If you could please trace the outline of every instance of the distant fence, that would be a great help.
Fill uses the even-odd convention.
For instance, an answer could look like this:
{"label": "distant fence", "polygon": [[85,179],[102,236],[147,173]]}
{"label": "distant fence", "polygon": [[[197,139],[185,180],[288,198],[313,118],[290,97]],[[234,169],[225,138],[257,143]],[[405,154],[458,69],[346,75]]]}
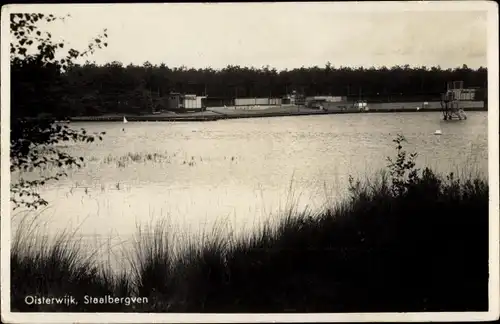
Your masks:
{"label": "distant fence", "polygon": [[[438,110],[442,109],[440,101],[428,101],[424,107],[424,102],[392,102],[388,103],[372,102],[368,101],[367,106],[370,110],[387,110],[402,111],[407,110],[412,111],[417,109]],[[322,104],[323,108],[330,111],[341,111],[358,110],[358,108],[354,107],[353,102],[341,103],[327,102]],[[461,101],[459,104],[460,108],[465,109],[478,109],[487,108],[484,101]]]}
{"label": "distant fence", "polygon": [[[439,102],[441,99],[441,93],[436,94],[416,95],[394,95],[390,96],[370,95],[362,95],[361,99],[370,103],[388,103],[411,102],[431,102],[435,101]],[[350,101],[355,101],[361,98],[358,96],[349,96],[348,99]]]}
{"label": "distant fence", "polygon": [[[406,102],[425,102],[440,101],[442,95],[445,91],[445,89],[441,92],[409,94],[400,93],[382,94],[362,94],[361,99],[369,102],[376,103],[383,103]],[[463,89],[462,94],[462,100],[473,101],[484,101],[487,97],[487,88],[479,88],[475,89]],[[348,100],[354,101],[359,99],[359,94],[348,96]]]}

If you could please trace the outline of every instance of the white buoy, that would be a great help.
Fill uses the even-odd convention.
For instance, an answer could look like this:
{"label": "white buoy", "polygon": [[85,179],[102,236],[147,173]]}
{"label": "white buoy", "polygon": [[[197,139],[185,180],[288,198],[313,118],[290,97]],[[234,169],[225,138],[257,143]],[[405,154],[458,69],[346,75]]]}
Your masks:
{"label": "white buoy", "polygon": [[124,115],[123,119],[123,123],[127,123],[128,122],[126,118],[125,117]]}
{"label": "white buoy", "polygon": [[419,111],[420,109],[420,107],[417,107],[416,110]]}
{"label": "white buoy", "polygon": [[434,133],[434,135],[442,135],[442,131],[440,130],[436,130]]}

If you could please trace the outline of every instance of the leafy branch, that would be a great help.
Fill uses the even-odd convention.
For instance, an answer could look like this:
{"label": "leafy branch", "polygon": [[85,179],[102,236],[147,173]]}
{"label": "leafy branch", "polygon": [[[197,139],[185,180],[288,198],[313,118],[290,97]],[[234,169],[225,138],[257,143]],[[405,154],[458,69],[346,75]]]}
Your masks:
{"label": "leafy branch", "polygon": [[389,172],[391,179],[392,185],[391,189],[394,196],[399,196],[407,192],[408,188],[419,180],[419,169],[415,169],[415,160],[417,156],[416,152],[407,155],[407,152],[403,150],[402,144],[408,142],[403,135],[397,134],[399,135],[392,141],[397,144],[396,148],[397,150],[397,156],[395,160],[387,157]]}
{"label": "leafy branch", "polygon": [[[415,168],[416,164],[417,153],[412,153],[408,154],[403,148],[403,143],[407,143],[406,138],[402,135],[398,134],[396,138],[392,141],[396,144],[397,155],[395,159],[388,157],[386,158],[388,162],[389,179],[386,178],[385,173],[383,173],[382,182],[380,187],[381,191],[394,198],[401,197],[407,194],[417,184],[424,180],[426,181],[432,173],[429,169],[425,169],[422,175],[419,174],[420,170]],[[348,179],[349,183],[349,192],[354,199],[367,198],[368,191],[366,187],[362,185],[361,181],[355,179],[350,175]]]}
{"label": "leafy branch", "polygon": [[[56,122],[69,116],[64,87],[61,81],[62,74],[73,65],[73,61],[81,57],[93,54],[95,50],[107,46],[105,40],[107,36],[106,30],[91,41],[84,51],[69,49],[59,60],[55,55],[65,48],[64,42],[54,42],[51,33],[40,30],[39,26],[41,22],[50,23],[58,19],[63,20],[67,17],[59,17],[37,13],[16,13],[10,15],[10,27],[13,40],[10,45],[11,75],[11,147],[10,152],[11,172],[19,171],[20,179],[11,185],[11,200],[16,208],[23,207],[36,209],[48,203],[35,190],[49,181],[58,180],[68,174],[60,168],[67,167],[83,167],[84,156],[75,157],[58,148],[57,144],[65,142],[93,142],[97,139],[101,140],[105,132],[89,134],[83,129],[77,130]],[[22,177],[22,173],[37,168],[41,169],[49,167],[56,168],[55,176],[42,176],[36,180],[27,181]]]}

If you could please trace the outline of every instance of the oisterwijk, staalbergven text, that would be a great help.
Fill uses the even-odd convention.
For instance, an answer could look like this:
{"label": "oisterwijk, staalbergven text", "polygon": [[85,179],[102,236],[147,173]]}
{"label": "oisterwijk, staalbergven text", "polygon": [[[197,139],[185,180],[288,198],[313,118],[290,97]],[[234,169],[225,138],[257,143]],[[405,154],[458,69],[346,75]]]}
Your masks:
{"label": "oisterwijk, staalbergven text", "polygon": [[[129,306],[133,304],[148,304],[148,297],[114,297],[110,295],[101,296],[97,297],[93,296],[85,295],[83,299],[83,304],[102,304],[100,305],[109,304],[122,304],[126,306]],[[53,304],[70,306],[79,304],[78,300],[72,296],[66,295],[62,297],[47,297],[33,296],[29,295],[25,297],[25,303],[28,305],[55,305]]]}

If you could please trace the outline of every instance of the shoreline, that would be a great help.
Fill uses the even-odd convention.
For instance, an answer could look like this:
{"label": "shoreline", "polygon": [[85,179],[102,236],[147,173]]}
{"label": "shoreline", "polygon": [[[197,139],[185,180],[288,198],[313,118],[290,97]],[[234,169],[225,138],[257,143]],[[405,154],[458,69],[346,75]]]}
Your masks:
{"label": "shoreline", "polygon": [[[341,110],[323,111],[301,107],[302,111],[273,111],[269,112],[263,111],[245,111],[229,113],[215,112],[207,110],[210,114],[190,113],[175,115],[152,115],[136,116],[132,115],[110,116],[89,116],[71,117],[70,122],[119,122],[123,121],[123,117],[127,118],[127,121],[143,122],[147,121],[162,122],[192,122],[196,121],[201,122],[222,120],[229,119],[254,118],[275,117],[300,116],[321,115],[344,114],[359,114],[382,113],[394,113],[417,112],[415,109],[403,108],[375,108],[368,111],[349,110],[339,111]],[[466,112],[471,111],[488,111],[487,107],[473,107],[465,108],[462,109]],[[441,112],[441,109],[431,108],[426,109],[422,108],[418,112]]]}

